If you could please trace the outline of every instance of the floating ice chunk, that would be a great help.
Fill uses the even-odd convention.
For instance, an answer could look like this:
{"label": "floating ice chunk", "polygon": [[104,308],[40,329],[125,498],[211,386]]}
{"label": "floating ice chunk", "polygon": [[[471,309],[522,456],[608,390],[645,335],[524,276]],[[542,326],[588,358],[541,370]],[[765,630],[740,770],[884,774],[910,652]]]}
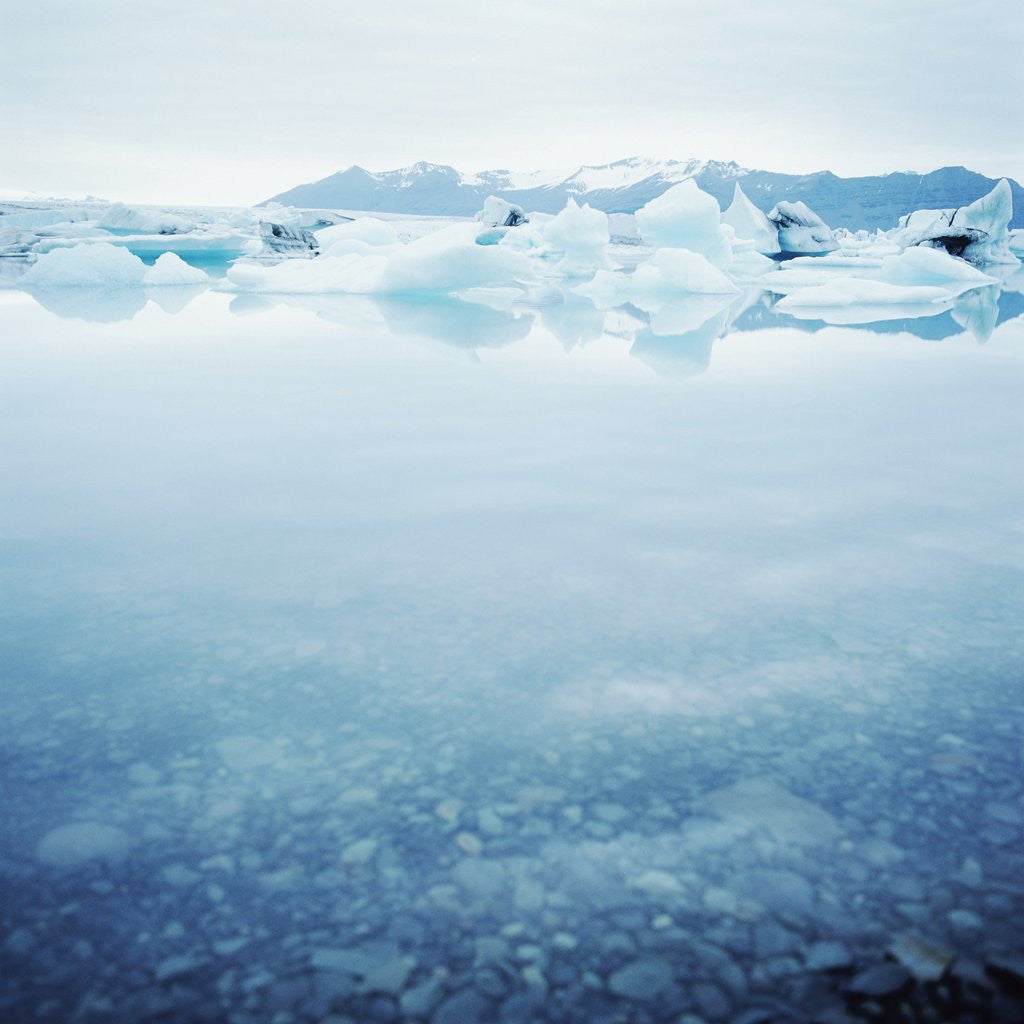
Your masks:
{"label": "floating ice chunk", "polygon": [[661,248],[656,251],[651,260],[639,266],[634,273],[629,293],[634,297],[669,292],[681,292],[697,294],[733,294],[740,291],[733,281],[698,252],[683,248]]}
{"label": "floating ice chunk", "polygon": [[731,248],[721,226],[721,214],[716,200],[700,189],[691,178],[674,186],[638,210],[635,215],[639,233],[645,243],[654,248],[688,249],[701,254],[711,263],[722,268],[728,265],[731,255]]}
{"label": "floating ice chunk", "polygon": [[605,250],[610,240],[607,213],[593,209],[586,202],[581,208],[571,197],[563,210],[543,227],[543,238],[551,248],[564,254],[558,267],[567,273],[585,273],[604,266],[607,262]]}
{"label": "floating ice chunk", "polygon": [[600,310],[610,309],[629,301],[631,276],[620,272],[599,269],[591,280],[574,288],[574,292],[587,298]]}
{"label": "floating ice chunk", "polygon": [[763,254],[773,254],[780,251],[778,235],[775,225],[771,223],[765,213],[751,202],[737,181],[734,190],[734,196],[730,205],[722,215],[722,223],[731,227],[738,239],[748,239],[753,241],[757,252]]}
{"label": "floating ice chunk", "polygon": [[[248,254],[250,249],[255,253],[263,249],[260,241],[248,233],[220,228],[210,228],[182,234],[170,235],[151,234],[111,236],[101,239],[107,244],[121,248],[142,258],[156,258],[165,252],[173,252],[184,258],[188,257],[225,260]],[[70,247],[74,243],[66,238],[42,238],[35,246],[35,252],[43,253]]]}
{"label": "floating ice chunk", "polygon": [[200,269],[191,266],[174,253],[168,252],[161,255],[152,267],[147,270],[143,276],[142,281],[147,286],[179,286],[202,285],[209,281],[208,275]]}
{"label": "floating ice chunk", "polygon": [[738,251],[734,249],[733,258],[728,269],[732,277],[748,280],[760,278],[777,270],[777,263],[761,253],[754,251]]}
{"label": "floating ice chunk", "polygon": [[93,822],[76,822],[56,828],[43,837],[36,849],[38,859],[44,863],[60,867],[73,867],[91,860],[108,860],[121,858],[132,846],[131,838],[120,828]]}
{"label": "floating ice chunk", "polygon": [[303,216],[301,212],[292,207],[275,202],[268,202],[254,213],[250,210],[249,215],[258,221],[268,220],[286,227],[297,228],[301,226],[303,221]]}
{"label": "floating ice chunk", "polygon": [[951,213],[942,210],[932,223],[924,227],[918,227],[922,220],[914,213],[908,219],[908,226],[901,236],[907,244],[941,248],[955,256],[960,256],[974,263],[1017,263],[1017,259],[1010,250],[1008,226],[1012,216],[1012,193],[1005,177],[987,195]]}
{"label": "floating ice chunk", "polygon": [[909,228],[922,230],[930,226],[941,218],[945,219],[946,223],[950,223],[956,211],[955,207],[948,209],[925,209],[914,211],[899,218],[898,222],[899,228],[904,229]]}
{"label": "floating ice chunk", "polygon": [[907,286],[935,286],[945,289],[949,295],[957,295],[974,288],[984,287],[997,283],[996,279],[981,272],[961,258],[951,256],[941,249],[911,247],[899,254],[884,257],[872,276],[889,284]]}
{"label": "floating ice chunk", "polygon": [[636,220],[635,215],[626,213],[612,213],[608,215],[610,239],[611,243],[623,245],[638,245],[642,243]]}
{"label": "floating ice chunk", "polygon": [[164,211],[140,210],[116,201],[98,219],[97,226],[105,229],[127,231],[140,233],[179,234],[194,230],[196,226],[194,222],[182,216]]}
{"label": "floating ice chunk", "polygon": [[916,305],[944,301],[953,297],[947,288],[933,285],[901,285],[859,278],[843,277],[820,285],[798,289],[778,301],[776,308],[784,312],[800,307],[820,308],[858,304],[883,305],[889,304]]}
{"label": "floating ice chunk", "polygon": [[477,213],[475,219],[479,222],[490,227],[515,227],[521,224],[528,222],[528,218],[522,208],[496,196],[489,196],[484,202],[483,209]]}
{"label": "floating ice chunk", "polygon": [[369,217],[361,217],[357,219],[317,230],[315,235],[323,252],[328,253],[333,245],[340,242],[357,241],[371,248],[397,245],[399,241],[398,233],[391,224],[377,218]]}
{"label": "floating ice chunk", "polygon": [[363,256],[356,253],[339,256],[322,256],[314,260],[289,260],[273,265],[256,262],[239,262],[230,267],[227,273],[228,284],[234,289],[243,292],[288,294],[347,293],[373,293],[381,290],[381,279],[388,262],[385,255]]}
{"label": "floating ice chunk", "polygon": [[318,251],[319,245],[317,239],[312,233],[301,228],[282,225],[275,222],[263,221],[259,224],[260,234],[265,250],[276,254],[308,256]]}
{"label": "floating ice chunk", "polygon": [[123,248],[106,243],[81,243],[72,247],[56,249],[39,257],[20,279],[21,284],[29,288],[76,287],[109,288],[136,286],[141,284],[147,268],[140,258]]}
{"label": "floating ice chunk", "polygon": [[479,246],[474,243],[479,229],[476,224],[456,224],[420,238],[396,250],[389,258],[381,280],[381,290],[390,292],[427,291],[454,292],[469,288],[511,284],[532,274],[529,261],[522,255],[502,246]]}
{"label": "floating ice chunk", "polygon": [[802,202],[779,201],[767,215],[768,220],[777,228],[780,250],[785,253],[825,253],[834,251],[838,245],[831,230],[818,215]]}

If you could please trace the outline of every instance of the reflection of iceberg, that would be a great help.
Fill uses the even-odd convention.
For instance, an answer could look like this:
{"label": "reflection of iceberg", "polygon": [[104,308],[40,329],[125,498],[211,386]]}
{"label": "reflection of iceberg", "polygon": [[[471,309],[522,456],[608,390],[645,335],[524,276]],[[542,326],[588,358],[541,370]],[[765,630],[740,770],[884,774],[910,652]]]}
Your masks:
{"label": "reflection of iceberg", "polygon": [[147,300],[146,292],[140,288],[119,288],[99,290],[90,288],[62,287],[48,287],[44,288],[26,289],[39,304],[59,317],[101,323],[105,323],[131,319],[146,306]]}
{"label": "reflection of iceberg", "polygon": [[595,308],[594,304],[587,299],[573,292],[559,292],[560,300],[547,303],[540,309],[540,318],[543,325],[563,346],[568,351],[579,345],[601,338],[604,334],[605,316],[603,312]]}
{"label": "reflection of iceberg", "polygon": [[[979,290],[983,295],[976,300],[971,293],[943,305],[929,304],[922,309],[907,309],[892,307],[882,311],[863,306],[852,307],[849,318],[841,324],[834,318],[830,321],[812,315],[812,310],[804,310],[799,318],[779,311],[767,293],[763,293],[755,304],[746,304],[742,311],[735,313],[729,328],[730,332],[750,332],[776,327],[788,327],[814,333],[829,326],[853,326],[881,334],[910,334],[926,341],[941,341],[961,334],[965,327],[977,336],[987,337],[992,332],[984,325],[995,307],[995,326],[1024,314],[1024,295],[1000,290],[995,286]],[[951,311],[954,305],[960,309],[960,319],[955,319]],[[821,310],[822,317],[835,312]],[[879,313],[887,318],[880,320]]]}
{"label": "reflection of iceberg", "polygon": [[637,332],[630,354],[650,366],[659,374],[682,379],[687,379],[701,374],[708,368],[714,343],[724,333],[729,321],[729,310],[727,302],[725,307],[695,328],[681,333],[671,335],[660,333],[652,327]]}
{"label": "reflection of iceberg", "polygon": [[649,314],[650,328],[657,336],[679,336],[687,334],[707,323],[721,312],[730,308],[736,297],[732,295],[704,295],[681,296],[657,302],[648,303],[637,301],[635,305]]}
{"label": "reflection of iceberg", "polygon": [[158,287],[148,287],[144,289],[144,294],[165,312],[172,315],[179,313],[199,295],[207,290],[206,285],[173,285]]}
{"label": "reflection of iceberg", "polygon": [[246,316],[264,312],[272,308],[275,304],[263,295],[247,293],[241,293],[234,296],[229,303],[229,310],[233,315]]}
{"label": "reflection of iceberg", "polygon": [[965,329],[969,331],[981,345],[985,343],[991,336],[998,322],[999,310],[999,287],[994,285],[989,287],[976,289],[961,296],[957,301],[951,312],[952,318]]}
{"label": "reflection of iceberg", "polygon": [[399,335],[415,335],[439,340],[447,345],[463,348],[500,348],[522,339],[529,333],[534,319],[529,315],[516,316],[510,312],[442,296],[430,297],[418,296],[406,298],[396,297],[390,298],[376,297],[374,301],[380,310],[389,329]]}

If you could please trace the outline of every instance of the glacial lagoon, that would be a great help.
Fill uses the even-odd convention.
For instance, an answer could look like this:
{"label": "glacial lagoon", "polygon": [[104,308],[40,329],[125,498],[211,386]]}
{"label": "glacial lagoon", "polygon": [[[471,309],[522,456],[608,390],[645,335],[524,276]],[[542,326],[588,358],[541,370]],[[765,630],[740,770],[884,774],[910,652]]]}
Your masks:
{"label": "glacial lagoon", "polygon": [[763,294],[697,308],[686,300],[654,321],[629,307],[601,313],[580,296],[556,295],[528,308],[486,294],[473,302],[230,295],[210,290],[27,293],[0,289],[0,670],[4,679],[0,730],[0,1019],[6,1022],[228,1021],[234,1024],[740,1021],[1020,1020],[1024,905],[1023,468],[1024,319],[1019,290],[982,290],[935,316],[836,326],[782,317]]}

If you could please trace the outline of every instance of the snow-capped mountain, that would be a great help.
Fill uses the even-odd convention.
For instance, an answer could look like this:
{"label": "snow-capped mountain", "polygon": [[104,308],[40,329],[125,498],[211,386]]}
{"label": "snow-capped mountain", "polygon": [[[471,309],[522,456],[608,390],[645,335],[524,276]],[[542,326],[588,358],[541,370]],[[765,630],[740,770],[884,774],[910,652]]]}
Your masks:
{"label": "snow-capped mountain", "polygon": [[[555,213],[563,207],[569,196],[610,213],[634,211],[678,182],[691,177],[725,208],[731,200],[737,181],[755,204],[767,212],[779,199],[803,200],[829,224],[857,229],[891,228],[901,215],[917,209],[941,209],[961,206],[990,191],[997,181],[961,167],[948,167],[925,174],[896,172],[885,175],[843,179],[827,171],[795,175],[743,168],[735,163],[709,160],[663,161],[634,157],[603,165],[564,170],[519,172],[499,168],[466,175],[449,166],[419,162],[410,167],[376,173],[354,166],[312,183],[297,186],[267,200],[293,206],[455,216],[468,216],[480,209],[486,196],[495,194],[528,210]],[[1024,225],[1024,189],[1011,180],[1015,213],[1013,226]]]}

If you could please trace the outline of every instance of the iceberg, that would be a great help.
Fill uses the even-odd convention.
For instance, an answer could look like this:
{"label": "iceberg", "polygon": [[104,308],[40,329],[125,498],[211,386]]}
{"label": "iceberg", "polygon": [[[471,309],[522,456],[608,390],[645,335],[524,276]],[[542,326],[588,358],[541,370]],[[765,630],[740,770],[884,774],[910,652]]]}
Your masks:
{"label": "iceberg", "polygon": [[322,253],[330,253],[331,247],[339,243],[359,242],[368,248],[376,248],[397,245],[399,241],[398,233],[390,223],[373,217],[362,217],[320,229],[314,233]]}
{"label": "iceberg", "polygon": [[608,215],[610,238],[611,244],[626,245],[639,245],[643,243],[639,233],[635,216],[627,213],[612,213]]}
{"label": "iceberg", "polygon": [[161,255],[152,267],[147,270],[143,276],[142,282],[146,287],[157,286],[169,286],[174,287],[200,285],[209,283],[209,277],[204,271],[191,266],[174,253],[168,252]]}
{"label": "iceberg", "polygon": [[731,260],[731,247],[721,225],[721,216],[717,201],[699,188],[691,178],[674,186],[636,211],[635,218],[639,233],[644,242],[653,248],[687,249],[700,254],[713,264],[721,268],[726,267]]}
{"label": "iceberg", "polygon": [[386,256],[366,256],[351,253],[337,256],[322,256],[315,260],[287,260],[271,265],[257,261],[236,263],[227,270],[227,280],[230,287],[240,292],[283,294],[373,293],[381,290],[381,278],[388,261]]}
{"label": "iceberg", "polygon": [[899,254],[883,257],[877,270],[866,269],[864,275],[893,285],[906,286],[932,286],[942,288],[947,295],[955,296],[972,289],[989,286],[996,283],[996,279],[979,271],[963,259],[951,256],[941,249],[912,247]]}
{"label": "iceberg", "polygon": [[767,215],[767,219],[774,225],[778,233],[778,241],[781,253],[826,253],[835,251],[839,246],[831,230],[818,215],[802,202],[779,201]]}
{"label": "iceberg", "polygon": [[415,240],[395,251],[389,258],[381,283],[382,290],[390,292],[421,291],[453,292],[471,288],[513,284],[518,280],[533,275],[530,263],[526,256],[501,246],[479,246],[475,240],[479,229],[475,223],[455,224]]}
{"label": "iceberg", "polygon": [[778,234],[775,225],[770,222],[766,214],[751,202],[737,181],[734,190],[733,200],[722,216],[722,223],[732,228],[737,239],[752,240],[756,252],[766,255],[778,253],[780,249]]}
{"label": "iceberg", "polygon": [[21,283],[28,288],[78,287],[99,289],[137,286],[142,284],[147,268],[141,259],[124,248],[104,242],[78,244],[72,247],[59,248],[40,256],[21,278]]}
{"label": "iceberg", "polygon": [[515,251],[498,246],[478,246],[474,241],[479,227],[471,222],[449,226],[399,247],[381,246],[369,254],[350,252],[334,255],[337,248],[345,243],[343,237],[333,244],[330,253],[311,261],[288,260],[269,266],[258,261],[237,262],[228,270],[227,279],[231,288],[239,291],[288,294],[345,293],[365,294],[415,292],[422,291],[450,293],[472,288],[510,285],[531,274],[530,260]]}
{"label": "iceberg", "polygon": [[522,208],[496,196],[492,195],[485,199],[483,207],[475,216],[476,221],[488,227],[515,227],[528,222],[529,219]]}
{"label": "iceberg", "polygon": [[[943,249],[951,255],[960,256],[974,264],[1019,262],[1011,251],[1008,227],[1012,216],[1012,192],[1005,177],[986,195],[968,205],[952,211],[919,211],[908,216],[905,225],[899,235],[908,246],[923,246]],[[929,223],[925,224],[925,214],[938,213]]]}
{"label": "iceberg", "polygon": [[687,249],[673,248],[660,248],[649,261],[639,266],[633,274],[630,292],[634,298],[644,295],[671,293],[709,294],[735,294],[740,290],[731,279],[699,253]]}
{"label": "iceberg", "polygon": [[605,250],[610,240],[607,213],[593,209],[586,203],[581,207],[573,199],[569,199],[564,209],[543,226],[543,239],[550,248],[563,254],[558,268],[568,274],[586,273],[605,266],[607,261]]}
{"label": "iceberg", "polygon": [[260,234],[265,250],[276,255],[311,256],[319,250],[319,243],[315,235],[301,227],[289,227],[274,222],[262,221],[259,226]]}
{"label": "iceberg", "polygon": [[182,216],[164,211],[148,211],[130,207],[120,202],[115,202],[97,219],[96,226],[103,229],[134,233],[157,234],[180,234],[195,230],[195,223]]}

